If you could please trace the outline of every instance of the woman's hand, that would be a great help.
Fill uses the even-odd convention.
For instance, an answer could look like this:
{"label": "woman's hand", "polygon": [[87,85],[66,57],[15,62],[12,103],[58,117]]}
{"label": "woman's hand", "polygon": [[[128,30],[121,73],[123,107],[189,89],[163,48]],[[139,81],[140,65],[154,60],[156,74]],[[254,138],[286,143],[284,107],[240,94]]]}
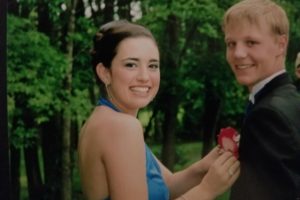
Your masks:
{"label": "woman's hand", "polygon": [[[235,158],[231,152],[225,152],[217,158],[214,162],[209,169],[207,173],[202,180],[201,185],[200,183],[201,190],[205,192],[208,196],[214,198],[225,192],[235,182],[238,177],[240,173],[240,165],[239,161]],[[211,158],[214,158],[215,153],[219,154],[218,153],[218,149],[214,149],[212,153]]]}
{"label": "woman's hand", "polygon": [[222,152],[222,150],[218,147],[220,146],[217,146],[213,148],[207,155],[202,158],[200,162],[201,162],[202,165],[204,170],[207,172],[211,166],[218,158]]}

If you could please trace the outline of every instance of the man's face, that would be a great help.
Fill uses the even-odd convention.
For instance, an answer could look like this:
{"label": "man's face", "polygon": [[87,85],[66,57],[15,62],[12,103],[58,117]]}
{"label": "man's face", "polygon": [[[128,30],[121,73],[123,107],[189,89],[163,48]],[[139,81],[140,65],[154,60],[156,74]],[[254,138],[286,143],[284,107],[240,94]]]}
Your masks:
{"label": "man's face", "polygon": [[256,24],[252,24],[244,20],[243,22],[235,23],[229,23],[225,29],[225,42],[227,47],[226,52],[226,57],[237,80],[241,85],[245,85],[251,90],[254,85],[264,79],[284,68],[284,56],[287,43],[287,36],[276,36],[269,31],[269,26],[262,20]]}

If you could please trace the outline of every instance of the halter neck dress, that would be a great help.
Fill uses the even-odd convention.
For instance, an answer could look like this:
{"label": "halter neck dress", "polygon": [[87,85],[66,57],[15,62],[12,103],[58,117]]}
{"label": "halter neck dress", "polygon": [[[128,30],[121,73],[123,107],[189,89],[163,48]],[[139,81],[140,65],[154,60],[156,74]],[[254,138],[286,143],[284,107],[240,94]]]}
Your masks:
{"label": "halter neck dress", "polygon": [[[169,190],[166,185],[162,177],[161,171],[159,166],[152,152],[149,147],[145,144],[146,156],[146,175],[147,179],[148,195],[148,200],[169,200]],[[109,107],[114,110],[118,112],[120,112],[121,111],[117,108],[109,101],[107,99],[101,98],[98,103],[98,105],[103,105]],[[111,200],[109,196],[103,200]]]}

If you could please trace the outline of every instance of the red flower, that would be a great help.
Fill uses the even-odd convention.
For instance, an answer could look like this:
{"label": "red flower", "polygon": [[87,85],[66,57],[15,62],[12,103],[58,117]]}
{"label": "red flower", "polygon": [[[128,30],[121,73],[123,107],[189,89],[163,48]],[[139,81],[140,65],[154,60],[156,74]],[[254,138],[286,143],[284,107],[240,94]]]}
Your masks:
{"label": "red flower", "polygon": [[228,151],[232,152],[235,157],[238,158],[238,151],[239,139],[240,137],[238,133],[234,128],[231,127],[221,128],[219,135],[218,136],[218,143],[222,149],[226,150],[224,151]]}

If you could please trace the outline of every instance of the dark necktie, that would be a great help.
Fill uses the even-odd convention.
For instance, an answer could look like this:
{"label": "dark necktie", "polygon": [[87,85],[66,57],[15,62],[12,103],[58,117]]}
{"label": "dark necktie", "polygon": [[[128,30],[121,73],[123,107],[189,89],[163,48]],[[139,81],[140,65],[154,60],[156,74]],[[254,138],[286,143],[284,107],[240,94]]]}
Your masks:
{"label": "dark necktie", "polygon": [[254,104],[249,100],[247,104],[245,112],[246,116],[248,115],[252,108],[253,108]]}

